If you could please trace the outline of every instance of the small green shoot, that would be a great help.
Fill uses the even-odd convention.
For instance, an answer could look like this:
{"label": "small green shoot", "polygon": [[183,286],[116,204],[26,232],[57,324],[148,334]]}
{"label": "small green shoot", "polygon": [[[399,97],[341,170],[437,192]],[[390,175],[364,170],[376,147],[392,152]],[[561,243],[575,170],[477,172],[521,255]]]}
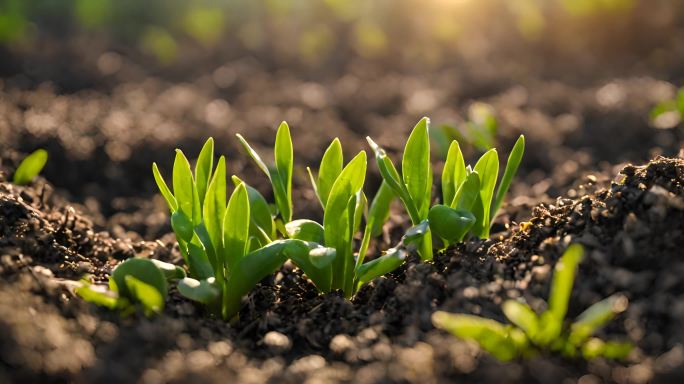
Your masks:
{"label": "small green shoot", "polygon": [[277,130],[274,151],[274,155],[275,163],[269,167],[262,159],[257,152],[253,149],[242,135],[237,134],[237,137],[247,152],[261,170],[264,172],[271,182],[278,212],[284,223],[291,221],[293,212],[292,193],[293,155],[293,147],[289,127],[286,122],[282,122]]}
{"label": "small green shoot", "polygon": [[[384,181],[402,201],[414,226],[428,219],[428,214],[430,209],[432,186],[432,170],[430,162],[429,119],[423,117],[413,129],[405,146],[402,161],[401,175],[396,169],[391,159],[387,156],[386,152],[369,137],[367,139],[375,154],[377,164]],[[419,246],[419,253],[422,260],[431,260],[433,255],[431,234],[428,229]]]}
{"label": "small green shoot", "polygon": [[496,146],[496,137],[498,129],[498,124],[494,110],[492,106],[488,104],[480,102],[473,102],[468,109],[468,121],[458,124],[441,124],[434,130],[430,131],[431,137],[437,145],[438,154],[442,157],[446,156],[452,141],[457,141],[461,143],[465,143],[481,151],[486,151]]}
{"label": "small green shoot", "polygon": [[76,293],[86,301],[114,310],[119,310],[124,316],[134,313],[137,307],[141,308],[147,317],[162,311],[168,291],[167,281],[185,278],[185,274],[182,268],[161,261],[142,258],[131,258],[119,264],[113,271],[109,281],[109,290],[103,287],[95,286],[84,280],[80,287],[76,289]]}
{"label": "small green shoot", "polygon": [[48,154],[46,150],[42,149],[38,149],[25,158],[19,165],[13,176],[13,183],[19,185],[27,185],[41,172],[48,160]]}
{"label": "small green shoot", "polygon": [[443,240],[445,246],[462,241],[468,233],[481,238],[488,238],[491,225],[502,203],[520,164],[524,152],[525,138],[521,135],[510,152],[504,173],[498,186],[496,185],[499,169],[499,161],[496,149],[490,149],[479,159],[474,168],[466,165],[461,151],[458,142],[453,141],[448,151],[442,175],[442,203],[432,207],[428,215],[431,228],[435,234]]}
{"label": "small green shoot", "polygon": [[[171,224],[176,236],[180,249],[191,274],[178,283],[178,290],[183,296],[203,304],[212,312],[228,320],[238,314],[242,299],[259,281],[279,268],[287,258],[296,255],[308,255],[309,247],[305,242],[298,240],[281,240],[273,241],[275,226],[267,203],[259,193],[235,176],[231,179],[236,186],[227,202],[226,158],[221,156],[214,170],[213,164],[214,150],[213,139],[209,138],[200,153],[194,174],[187,159],[181,151],[177,149],[173,172],[173,192],[168,188],[157,167],[153,163],[153,174],[160,190],[166,200],[171,213]],[[273,174],[272,180],[291,179],[292,165],[289,132],[285,123],[279,131],[276,148],[277,168],[281,170]],[[290,201],[291,184],[277,181],[286,191],[286,201]],[[291,203],[281,207],[281,215],[287,209],[291,209]]]}
{"label": "small green shoot", "polygon": [[555,352],[567,357],[574,358],[581,356],[588,360],[597,357],[616,359],[625,359],[634,347],[631,343],[617,342],[607,342],[591,336],[598,330],[620,313],[624,312],[628,305],[627,298],[620,294],[616,294],[594,304],[577,317],[569,327],[563,326],[578,265],[582,259],[584,251],[581,245],[575,244],[568,248],[556,265],[552,282],[548,309],[539,316],[525,303],[514,300],[508,300],[502,304],[503,313],[513,325],[505,325],[493,320],[467,314],[454,314],[438,311],[434,313],[432,319],[435,326],[446,330],[460,338],[474,340],[485,350],[501,361],[509,361],[519,357],[530,357],[541,351]]}
{"label": "small green shoot", "polygon": [[315,191],[324,209],[323,225],[310,220],[296,220],[286,224],[286,232],[290,238],[308,242],[312,250],[304,257],[293,257],[293,262],[304,271],[307,276],[322,293],[337,289],[342,290],[346,298],[351,298],[362,285],[399,267],[404,261],[408,253],[408,248],[416,243],[416,238],[422,238],[427,227],[426,222],[422,226],[422,232],[415,231],[419,236],[405,236],[401,243],[374,260],[364,263],[365,257],[371,237],[381,235],[382,226],[388,217],[390,205],[395,196],[389,185],[383,182],[368,209],[362,240],[358,253],[354,255],[354,235],[359,231],[364,213],[367,209],[368,202],[363,190],[367,164],[366,152],[361,151],[344,167],[340,141],[336,138],[325,152],[317,178],[309,168],[309,174]]}

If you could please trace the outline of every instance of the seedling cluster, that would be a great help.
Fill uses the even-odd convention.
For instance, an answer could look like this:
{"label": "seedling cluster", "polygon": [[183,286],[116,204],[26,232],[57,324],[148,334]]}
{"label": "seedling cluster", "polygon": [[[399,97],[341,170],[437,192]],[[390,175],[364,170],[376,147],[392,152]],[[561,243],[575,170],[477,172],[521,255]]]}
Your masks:
{"label": "seedling cluster", "polygon": [[632,351],[633,345],[629,343],[606,341],[591,336],[599,329],[620,313],[626,310],[628,303],[626,297],[620,294],[616,294],[594,304],[579,315],[571,325],[565,327],[565,319],[577,269],[584,252],[582,246],[576,244],[570,246],[556,264],[551,287],[548,309],[538,316],[527,304],[516,300],[506,300],[501,309],[512,325],[506,325],[490,319],[464,314],[452,314],[439,311],[434,313],[432,319],[435,326],[444,329],[460,338],[474,340],[485,350],[501,361],[508,361],[520,357],[530,357],[542,351],[559,353],[567,357],[575,358],[581,356],[587,359],[602,357],[614,359],[623,359]]}
{"label": "seedling cluster", "polygon": [[[278,127],[273,153],[274,163],[269,166],[241,135],[237,136],[245,150],[271,182],[275,204],[269,204],[261,193],[236,176],[232,176],[233,191],[228,199],[226,160],[222,155],[214,165],[214,142],[211,138],[204,144],[193,170],[182,150],[177,150],[173,167],[171,190],[156,165],[152,166],[153,176],[171,212],[171,222],[189,276],[175,274],[178,291],[185,297],[204,304],[209,311],[228,320],[238,314],[242,299],[260,280],[276,271],[287,260],[291,260],[323,294],[338,289],[350,300],[365,283],[394,270],[403,264],[409,252],[416,250],[424,261],[430,261],[433,254],[432,231],[448,245],[463,240],[466,234],[487,238],[492,220],[503,199],[520,162],[524,148],[524,140],[521,135],[511,154],[495,200],[493,196],[498,174],[498,157],[494,149],[487,151],[474,167],[466,167],[457,141],[450,145],[442,178],[443,203],[431,206],[433,185],[430,158],[429,120],[423,117],[414,128],[404,149],[400,173],[385,152],[369,137],[383,181],[370,203],[363,190],[368,163],[365,151],[361,151],[345,165],[341,142],[335,138],[325,152],[316,175],[308,169],[313,188],[324,212],[322,224],[308,219],[293,219],[292,182],[294,155],[289,126],[284,122]],[[148,314],[160,309],[168,289],[157,276],[151,280],[150,264],[139,261],[121,265],[127,276],[121,279],[119,269],[115,270],[109,292],[102,293],[85,284],[79,293],[85,298],[111,308],[127,309],[134,303],[141,304]],[[380,235],[388,217],[392,201],[399,197],[414,224],[396,245],[370,261],[366,257],[371,239]],[[361,242],[355,241],[355,235],[361,231]]]}

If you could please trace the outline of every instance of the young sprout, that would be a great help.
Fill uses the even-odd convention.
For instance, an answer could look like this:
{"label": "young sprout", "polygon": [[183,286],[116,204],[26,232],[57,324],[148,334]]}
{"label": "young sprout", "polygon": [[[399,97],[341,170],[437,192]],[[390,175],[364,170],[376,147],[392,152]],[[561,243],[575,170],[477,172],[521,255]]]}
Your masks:
{"label": "young sprout", "polygon": [[514,300],[508,300],[502,304],[502,311],[513,325],[505,325],[493,320],[467,314],[454,314],[438,311],[433,314],[432,321],[435,326],[446,330],[460,338],[474,340],[485,350],[501,361],[508,361],[520,357],[529,357],[541,351],[555,352],[570,358],[582,356],[586,359],[601,357],[616,359],[626,358],[633,348],[632,343],[614,342],[607,342],[591,336],[598,330],[620,313],[627,309],[628,301],[624,295],[616,294],[594,304],[577,317],[569,327],[563,326],[578,265],[583,257],[583,247],[575,243],[568,248],[556,265],[552,282],[548,309],[539,316],[525,303]]}
{"label": "young sprout", "polygon": [[25,158],[20,164],[14,174],[13,179],[13,183],[19,185],[25,185],[30,183],[41,171],[44,167],[48,159],[48,154],[46,150],[42,149],[38,149]]}
{"label": "young sprout", "polygon": [[[260,280],[276,271],[288,257],[299,254],[308,255],[309,249],[306,243],[299,240],[284,240],[272,241],[274,227],[268,206],[260,194],[234,176],[233,181],[236,186],[227,202],[226,167],[225,157],[221,156],[214,171],[213,165],[213,139],[209,138],[202,149],[193,174],[187,159],[181,151],[177,149],[173,172],[173,194],[153,163],[153,173],[158,186],[172,213],[171,222],[181,251],[191,275],[179,281],[178,290],[183,296],[206,305],[211,312],[218,314],[227,320],[233,318],[239,311],[242,299]],[[283,131],[289,136],[286,125]],[[291,159],[288,168],[291,176]]]}
{"label": "young sprout", "polygon": [[304,257],[292,257],[293,262],[302,269],[307,276],[322,293],[337,289],[342,290],[346,298],[351,298],[362,285],[399,267],[404,261],[407,255],[407,248],[424,235],[427,225],[422,225],[422,231],[415,229],[404,237],[401,243],[374,260],[364,263],[364,259],[372,236],[378,236],[389,214],[389,207],[394,196],[390,187],[383,183],[371,203],[366,219],[363,237],[357,256],[354,256],[354,236],[360,228],[363,217],[367,207],[367,199],[363,191],[367,164],[366,153],[362,150],[344,168],[341,146],[339,140],[335,139],[325,153],[321,163],[317,178],[309,171],[314,189],[324,210],[323,224],[308,220],[295,220],[284,225],[289,238],[307,241],[312,250]]}
{"label": "young sprout", "polygon": [[245,149],[260,169],[264,172],[271,182],[276,202],[276,206],[281,218],[285,223],[291,221],[293,212],[292,193],[293,155],[293,147],[289,127],[286,122],[282,122],[277,130],[274,151],[275,164],[270,167],[266,165],[257,152],[253,149],[242,135],[237,134],[237,137]]}
{"label": "young sprout", "polygon": [[462,241],[468,233],[481,238],[488,238],[491,225],[500,207],[520,164],[523,155],[525,142],[524,136],[520,135],[509,155],[504,174],[497,189],[496,185],[499,168],[499,162],[496,149],[490,149],[479,159],[474,168],[466,166],[458,142],[453,141],[449,149],[442,175],[442,196],[443,204],[434,205],[428,214],[431,228],[436,235],[441,238],[446,245]]}
{"label": "young sprout", "polygon": [[[401,175],[396,169],[391,159],[387,156],[386,152],[369,137],[367,139],[375,154],[377,164],[384,181],[402,201],[414,226],[418,225],[428,219],[428,214],[430,209],[432,185],[432,171],[430,160],[429,119],[423,117],[414,128],[405,146],[402,161]],[[425,233],[424,238],[419,241],[419,253],[422,260],[431,260],[433,256],[431,235],[429,229]]]}
{"label": "young sprout", "polygon": [[431,232],[443,240],[445,246],[462,241],[468,233],[484,239],[489,236],[491,224],[500,207],[520,164],[524,150],[524,136],[520,136],[509,156],[504,174],[497,189],[499,161],[496,149],[490,149],[479,159],[474,168],[466,167],[463,156],[457,141],[452,141],[448,151],[446,161],[442,175],[442,203],[431,207],[432,171],[430,166],[429,121],[424,117],[414,128],[406,144],[403,156],[401,175],[383,150],[372,139],[366,138],[374,151],[380,172],[385,182],[402,201],[414,225],[428,220],[430,230],[420,244],[419,252],[423,260],[430,260],[432,256]]}
{"label": "young sprout", "polygon": [[671,99],[661,102],[651,109],[650,114],[650,119],[653,126],[660,129],[670,129],[675,127],[681,123],[684,115],[684,88],[680,88],[677,93],[674,99]]}
{"label": "young sprout", "polygon": [[142,308],[146,316],[161,312],[164,306],[164,302],[168,292],[167,281],[181,279],[185,277],[183,269],[174,265],[156,260],[141,258],[131,258],[119,264],[113,271],[109,281],[109,290],[95,286],[84,280],[80,287],[76,289],[76,293],[87,301],[113,310],[117,309],[125,316],[135,312],[137,306]]}

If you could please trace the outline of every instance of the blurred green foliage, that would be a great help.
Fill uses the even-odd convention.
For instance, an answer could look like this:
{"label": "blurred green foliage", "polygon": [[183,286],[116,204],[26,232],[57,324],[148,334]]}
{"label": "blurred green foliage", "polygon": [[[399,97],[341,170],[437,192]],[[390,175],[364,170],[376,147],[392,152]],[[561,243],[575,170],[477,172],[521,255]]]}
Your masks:
{"label": "blurred green foliage", "polygon": [[[568,22],[579,24],[578,31],[587,31],[584,18],[623,15],[625,19],[633,18],[639,5],[647,6],[648,0],[355,0],[303,0],[297,1],[275,0],[57,0],[45,1],[3,0],[0,4],[0,45],[27,46],[40,37],[58,37],[83,32],[103,34],[119,45],[137,46],[163,63],[174,62],[184,44],[195,43],[206,48],[221,46],[241,47],[254,51],[271,52],[275,57],[299,58],[318,65],[327,57],[337,54],[353,53],[364,58],[375,58],[419,60],[424,64],[439,63],[448,52],[471,52],[488,48],[487,39],[472,33],[507,37],[517,30],[519,38],[532,41],[544,36],[547,30]],[[577,38],[574,33],[561,29],[562,35]]]}

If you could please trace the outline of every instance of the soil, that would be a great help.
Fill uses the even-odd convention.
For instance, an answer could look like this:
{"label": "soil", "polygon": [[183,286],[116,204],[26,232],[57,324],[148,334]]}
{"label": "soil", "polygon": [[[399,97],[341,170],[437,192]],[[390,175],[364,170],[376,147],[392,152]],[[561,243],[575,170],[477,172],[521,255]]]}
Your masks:
{"label": "soil", "polygon": [[[684,129],[654,129],[647,121],[649,108],[677,91],[661,74],[599,78],[581,84],[568,80],[531,78],[515,83],[492,68],[443,68],[428,74],[350,65],[344,75],[312,76],[268,69],[255,59],[241,59],[215,65],[213,72],[182,82],[146,74],[114,80],[97,78],[71,90],[52,83],[33,84],[3,73],[0,90],[0,382],[276,382],[309,383],[566,382],[599,383],[684,382],[684,158]],[[260,153],[269,153],[279,120],[287,120],[293,132],[296,167],[294,185],[295,217],[322,218],[303,168],[316,162],[331,139],[340,136],[347,158],[365,147],[368,134],[397,156],[411,127],[425,114],[436,124],[461,120],[471,101],[485,101],[495,108],[500,122],[497,147],[506,154],[519,134],[526,134],[527,148],[521,168],[489,240],[470,241],[437,253],[433,263],[420,263],[414,256],[398,270],[365,286],[351,303],[338,294],[319,295],[297,269],[287,264],[248,295],[238,321],[231,324],[213,318],[172,290],[162,315],[151,318],[136,315],[125,318],[82,301],[73,294],[74,282],[85,276],[102,283],[118,262],[135,255],[182,264],[165,207],[151,176],[150,165],[155,160],[169,176],[174,148],[179,146],[192,158],[208,135],[216,139],[217,151],[228,156],[229,172],[240,175],[270,198],[268,182],[239,147],[233,135],[242,132]],[[569,243],[584,243],[587,251],[572,294],[569,318],[598,300],[620,291],[630,299],[629,309],[598,334],[603,338],[631,341],[638,347],[626,361],[574,360],[544,355],[503,365],[471,344],[432,327],[430,316],[436,310],[476,314],[505,321],[499,306],[504,299],[523,296],[538,312],[544,309],[553,265]],[[47,148],[51,156],[43,175],[26,187],[10,184],[9,179],[23,155],[39,147]],[[397,205],[386,228],[386,236],[372,245],[375,251],[390,247],[409,223]],[[371,164],[367,193],[371,195],[381,179]],[[478,151],[464,145],[467,158],[474,160]]]}

